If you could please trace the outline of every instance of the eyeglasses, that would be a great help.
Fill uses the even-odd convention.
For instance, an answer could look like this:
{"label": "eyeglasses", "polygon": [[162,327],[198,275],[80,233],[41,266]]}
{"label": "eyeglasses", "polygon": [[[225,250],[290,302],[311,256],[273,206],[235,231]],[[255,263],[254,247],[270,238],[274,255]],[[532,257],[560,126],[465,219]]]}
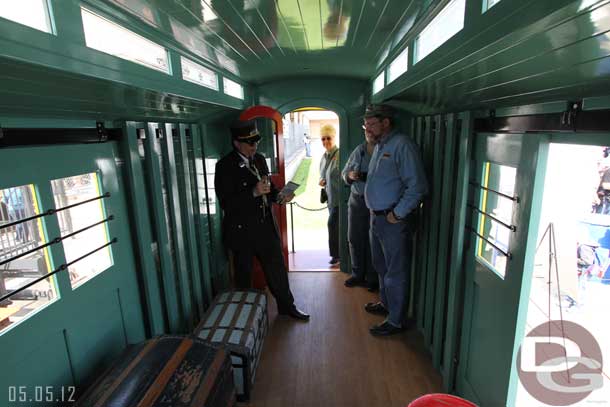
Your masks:
{"label": "eyeglasses", "polygon": [[363,129],[371,128],[372,127],[382,122],[378,120],[374,122],[368,122],[370,123],[365,122],[363,123],[362,128]]}
{"label": "eyeglasses", "polygon": [[331,137],[322,137],[321,140],[323,141],[330,140],[333,138]]}
{"label": "eyeglasses", "polygon": [[240,141],[243,143],[247,144],[251,146],[258,145],[260,141],[255,141],[250,140],[246,141]]}

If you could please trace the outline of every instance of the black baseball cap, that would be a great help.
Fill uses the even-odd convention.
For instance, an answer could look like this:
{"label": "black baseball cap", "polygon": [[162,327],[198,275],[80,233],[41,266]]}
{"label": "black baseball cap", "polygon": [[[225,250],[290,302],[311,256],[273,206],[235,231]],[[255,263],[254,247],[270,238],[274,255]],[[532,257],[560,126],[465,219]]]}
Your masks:
{"label": "black baseball cap", "polygon": [[370,104],[366,106],[365,112],[363,118],[379,117],[380,118],[394,118],[396,112],[394,108],[388,105],[382,104]]}

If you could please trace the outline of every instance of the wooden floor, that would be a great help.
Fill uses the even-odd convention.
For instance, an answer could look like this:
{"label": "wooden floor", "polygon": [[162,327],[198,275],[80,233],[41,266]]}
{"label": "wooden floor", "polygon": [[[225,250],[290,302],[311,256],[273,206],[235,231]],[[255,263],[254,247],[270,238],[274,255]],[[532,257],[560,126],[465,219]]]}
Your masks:
{"label": "wooden floor", "polygon": [[298,307],[311,314],[311,322],[303,323],[276,314],[275,302],[271,299],[270,316],[270,331],[266,339],[250,403],[244,405],[256,407],[404,407],[420,395],[441,391],[441,377],[433,368],[430,357],[423,349],[422,338],[415,330],[388,338],[374,338],[367,332],[370,325],[380,322],[384,318],[364,312],[363,305],[367,302],[377,300],[377,295],[362,288],[347,288],[342,285],[347,275],[339,272],[323,273],[306,273],[290,272],[291,287]]}
{"label": "wooden floor", "polygon": [[288,260],[289,258],[289,270],[294,271],[335,271],[339,269],[339,265],[331,266],[329,263],[330,258],[328,253],[328,249],[324,248],[325,249],[301,249],[293,253],[289,253]]}

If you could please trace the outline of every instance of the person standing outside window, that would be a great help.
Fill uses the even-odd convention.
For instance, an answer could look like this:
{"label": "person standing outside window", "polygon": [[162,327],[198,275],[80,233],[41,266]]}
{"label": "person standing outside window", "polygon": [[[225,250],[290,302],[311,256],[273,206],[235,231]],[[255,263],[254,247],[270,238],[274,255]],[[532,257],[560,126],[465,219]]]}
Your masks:
{"label": "person standing outside window", "polygon": [[411,139],[394,128],[395,110],[387,105],[368,105],[365,110],[364,125],[377,143],[374,149],[369,166],[365,192],[365,201],[371,212],[370,240],[373,264],[379,275],[380,302],[365,304],[365,311],[388,316],[381,324],[373,325],[370,329],[370,334],[377,336],[391,335],[404,331],[410,291],[410,281],[412,226],[408,216],[419,206],[428,189],[423,164],[417,147]]}
{"label": "person standing outside window", "polygon": [[600,176],[600,180],[597,192],[597,201],[594,206],[594,212],[601,214],[610,214],[610,147],[604,147],[603,152],[603,159],[598,164],[599,168],[598,169]]}
{"label": "person standing outside window", "polygon": [[365,131],[365,142],[357,146],[351,154],[342,172],[342,178],[346,184],[350,186],[350,195],[348,203],[348,239],[352,269],[352,274],[344,283],[346,287],[367,286],[371,292],[378,288],[378,277],[371,263],[371,254],[369,237],[370,221],[370,212],[365,203],[364,192],[370,159],[376,142],[370,132]]}
{"label": "person standing outside window", "polygon": [[335,143],[336,129],[331,125],[328,124],[321,127],[320,132],[322,144],[326,150],[320,162],[320,178],[319,185],[325,189],[327,197],[327,203],[329,212],[329,216],[327,224],[329,237],[330,264],[334,266],[340,264],[339,247],[339,198],[340,172],[338,162],[339,154],[339,150]]}

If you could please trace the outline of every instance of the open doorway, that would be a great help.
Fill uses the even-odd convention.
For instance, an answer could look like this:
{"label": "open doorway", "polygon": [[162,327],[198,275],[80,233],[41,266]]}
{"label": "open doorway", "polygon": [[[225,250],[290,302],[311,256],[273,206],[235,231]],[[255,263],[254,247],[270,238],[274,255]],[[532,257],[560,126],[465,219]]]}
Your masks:
{"label": "open doorway", "polygon": [[[331,264],[331,257],[329,251],[329,235],[327,223],[329,218],[327,204],[320,201],[321,188],[319,184],[320,178],[320,163],[326,150],[323,144],[322,135],[334,132],[334,143],[339,148],[339,119],[336,113],[319,108],[302,108],[288,113],[283,117],[284,133],[285,171],[287,181],[291,180],[300,185],[291,204],[287,209],[289,264],[289,271],[331,271],[339,269],[339,263]],[[338,151],[336,157],[338,161]]]}
{"label": "open doorway", "polygon": [[[568,390],[562,395],[565,405],[581,406],[610,403],[610,388],[605,366],[598,378],[603,387],[597,388],[579,400],[578,391],[574,387],[589,384],[578,378],[578,373],[583,373],[569,356],[595,357],[595,352],[565,330],[568,323],[572,322],[587,330],[598,344],[605,365],[610,357],[610,326],[607,322],[610,302],[610,149],[604,146],[550,144],[535,258],[528,304],[525,335],[531,337],[532,330],[550,321],[551,329],[558,333],[553,340],[555,348],[549,356],[549,347],[535,348],[536,363],[555,358],[562,361],[560,368],[554,370],[553,381]],[[522,377],[518,387],[516,406],[547,406],[560,404],[546,404],[540,400],[540,386],[527,383]],[[548,392],[542,395],[551,400],[554,393]],[[574,402],[568,404],[568,397],[575,397]],[[539,352],[545,355],[541,360]]]}

